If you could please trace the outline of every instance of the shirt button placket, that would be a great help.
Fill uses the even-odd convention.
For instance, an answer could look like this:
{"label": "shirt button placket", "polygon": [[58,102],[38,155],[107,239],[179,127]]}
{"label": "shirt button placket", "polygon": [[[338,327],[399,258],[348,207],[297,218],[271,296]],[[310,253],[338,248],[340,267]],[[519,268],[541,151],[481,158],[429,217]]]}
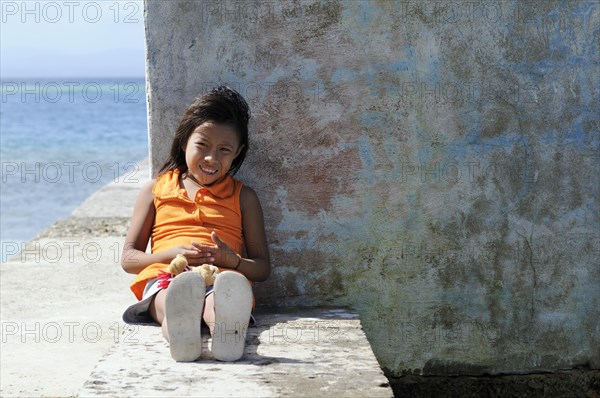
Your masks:
{"label": "shirt button placket", "polygon": [[196,217],[199,222],[202,223],[201,210],[201,205],[200,205],[202,198],[205,194],[206,192],[206,188],[202,188],[197,191],[195,201],[197,211],[197,215]]}

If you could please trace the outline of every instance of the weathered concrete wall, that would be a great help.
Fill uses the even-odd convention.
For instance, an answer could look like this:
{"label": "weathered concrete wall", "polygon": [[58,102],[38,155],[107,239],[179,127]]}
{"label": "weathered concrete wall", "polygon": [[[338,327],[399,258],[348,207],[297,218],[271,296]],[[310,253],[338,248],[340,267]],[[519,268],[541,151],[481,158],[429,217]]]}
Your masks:
{"label": "weathered concrete wall", "polygon": [[154,173],[163,161],[180,115],[195,96],[222,82],[235,87],[249,100],[254,114],[249,155],[240,176],[258,192],[264,206],[274,268],[271,280],[255,287],[260,304],[283,305],[336,304],[356,307],[381,366],[393,373],[450,374],[521,372],[586,365],[600,367],[599,172],[599,75],[600,39],[599,6],[595,1],[409,2],[367,1],[296,2],[280,1],[236,2],[146,1],[151,154]]}

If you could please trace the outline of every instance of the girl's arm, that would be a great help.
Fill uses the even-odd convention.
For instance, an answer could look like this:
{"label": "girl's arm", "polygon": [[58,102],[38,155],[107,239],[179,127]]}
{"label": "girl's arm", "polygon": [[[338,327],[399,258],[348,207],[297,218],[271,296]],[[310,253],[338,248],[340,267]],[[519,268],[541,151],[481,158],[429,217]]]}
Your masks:
{"label": "girl's arm", "polygon": [[189,256],[196,255],[198,251],[191,246],[180,246],[158,253],[146,253],[146,249],[151,236],[155,216],[154,197],[152,190],[157,180],[153,179],[142,187],[137,198],[122,254],[121,263],[123,269],[128,273],[137,274],[149,265],[155,263],[168,263],[179,253]]}
{"label": "girl's arm", "polygon": [[153,202],[153,195],[152,190],[156,181],[157,180],[153,179],[142,187],[138,195],[123,249],[121,261],[122,268],[128,273],[137,274],[147,266],[155,261],[150,260],[145,252],[150,239],[152,227],[154,220],[155,210]]}
{"label": "girl's arm", "polygon": [[242,226],[247,258],[242,258],[237,269],[237,270],[245,275],[249,280],[258,282],[265,281],[269,276],[271,271],[270,258],[267,240],[264,228],[264,223],[263,214],[259,199],[254,190],[244,185],[241,192],[240,202],[242,213]]}

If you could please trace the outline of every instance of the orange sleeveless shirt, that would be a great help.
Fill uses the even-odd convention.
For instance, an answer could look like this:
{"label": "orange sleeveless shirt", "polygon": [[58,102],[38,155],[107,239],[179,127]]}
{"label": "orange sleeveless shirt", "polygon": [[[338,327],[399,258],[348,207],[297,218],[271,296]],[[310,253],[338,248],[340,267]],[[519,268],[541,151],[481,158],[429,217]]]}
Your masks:
{"label": "orange sleeveless shirt", "polygon": [[[242,256],[243,245],[242,226],[242,216],[240,206],[240,193],[243,186],[242,182],[235,179],[229,174],[221,181],[208,187],[201,187],[197,192],[193,201],[189,198],[185,189],[179,185],[180,170],[176,169],[165,173],[159,176],[152,191],[154,195],[155,217],[151,237],[151,247],[152,253],[163,251],[175,246],[184,245],[191,245],[192,241],[210,245],[214,245],[210,232],[214,231],[233,251]],[[160,270],[165,270],[169,263],[155,263],[148,266],[138,274],[130,287],[137,298],[141,300],[147,281],[158,276]]]}

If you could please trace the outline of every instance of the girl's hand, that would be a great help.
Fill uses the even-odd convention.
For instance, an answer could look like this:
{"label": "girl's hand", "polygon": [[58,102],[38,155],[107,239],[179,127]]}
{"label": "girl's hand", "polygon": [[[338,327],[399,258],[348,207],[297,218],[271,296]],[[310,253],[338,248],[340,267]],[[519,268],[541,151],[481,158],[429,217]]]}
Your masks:
{"label": "girl's hand", "polygon": [[213,252],[209,251],[205,249],[201,250],[193,246],[181,245],[169,249],[161,253],[164,257],[163,262],[169,263],[179,254],[184,255],[190,266],[196,266],[200,265],[214,261]]}
{"label": "girl's hand", "polygon": [[212,254],[206,262],[220,267],[229,268],[234,268],[238,265],[240,258],[229,246],[218,237],[215,231],[212,231],[211,237],[215,245],[206,245],[195,242],[191,242],[194,248],[201,252],[208,252]]}

